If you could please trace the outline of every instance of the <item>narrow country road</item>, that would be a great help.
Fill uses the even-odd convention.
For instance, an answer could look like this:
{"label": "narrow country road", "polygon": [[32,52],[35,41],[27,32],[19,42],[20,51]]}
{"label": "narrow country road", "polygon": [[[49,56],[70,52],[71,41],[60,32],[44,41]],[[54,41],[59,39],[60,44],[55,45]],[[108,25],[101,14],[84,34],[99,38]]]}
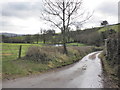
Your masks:
{"label": "narrow country road", "polygon": [[21,78],[20,78],[13,80],[3,81],[3,88],[103,88],[102,77],[102,68],[100,58],[99,60],[98,55],[101,53],[99,52],[94,52],[92,53],[91,53],[86,56],[81,60],[77,63],[68,67],[64,67],[61,69],[56,70],[45,73],[40,75],[32,76]]}

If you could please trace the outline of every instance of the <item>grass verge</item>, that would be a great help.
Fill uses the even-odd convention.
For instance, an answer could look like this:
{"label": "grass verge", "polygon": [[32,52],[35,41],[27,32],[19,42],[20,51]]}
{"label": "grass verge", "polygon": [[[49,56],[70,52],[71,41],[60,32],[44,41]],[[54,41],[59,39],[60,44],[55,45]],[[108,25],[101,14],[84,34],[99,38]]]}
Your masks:
{"label": "grass verge", "polygon": [[3,61],[3,70],[2,75],[3,73],[3,79],[13,79],[19,77],[21,77],[33,74],[37,74],[43,72],[45,72],[51,69],[58,68],[71,64],[78,61],[83,57],[94,50],[94,47],[86,46],[76,47],[75,45],[74,47],[72,46],[67,47],[68,51],[68,55],[63,54],[63,48],[61,47],[43,46],[45,47],[43,47],[33,46],[29,48],[25,57],[22,58],[17,60]]}
{"label": "grass verge", "polygon": [[118,65],[115,66],[111,65],[111,61],[107,60],[105,56],[105,52],[104,51],[98,56],[101,58],[103,70],[104,80],[104,88],[118,88],[119,87],[118,82],[119,82],[118,75]]}

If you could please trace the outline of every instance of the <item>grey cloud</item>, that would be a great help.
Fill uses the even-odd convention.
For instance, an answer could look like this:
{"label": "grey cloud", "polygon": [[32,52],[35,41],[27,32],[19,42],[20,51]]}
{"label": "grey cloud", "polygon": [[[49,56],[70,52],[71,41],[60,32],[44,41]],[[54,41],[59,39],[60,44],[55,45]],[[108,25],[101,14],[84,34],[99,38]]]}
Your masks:
{"label": "grey cloud", "polygon": [[33,16],[37,14],[39,14],[40,10],[41,12],[42,6],[41,2],[37,2],[34,4],[33,5],[29,2],[18,2],[20,3],[16,2],[12,2],[14,3],[8,3],[4,5],[2,5],[2,16],[12,17],[10,16],[17,17],[24,17]]}
{"label": "grey cloud", "polygon": [[28,28],[24,26],[16,26],[12,24],[14,23],[10,23],[12,22],[8,20],[14,20],[14,18],[20,18],[22,21],[22,19],[31,18],[35,18],[39,16],[40,16],[40,12],[42,8],[42,6],[41,2],[33,2],[35,3],[27,2],[10,2],[12,3],[7,3],[2,5],[2,13],[1,11],[2,15],[2,20],[0,20],[0,28],[3,27],[1,30],[3,29],[3,31],[6,30],[11,30],[9,31],[14,30],[14,28],[20,29],[20,30]]}
{"label": "grey cloud", "polygon": [[119,15],[118,14],[118,9],[117,11],[118,6],[117,3],[109,2],[105,2],[107,3],[101,3],[103,4],[99,6],[96,10],[101,12],[101,13],[110,15],[115,16]]}
{"label": "grey cloud", "polygon": [[2,27],[6,26],[9,26],[11,24],[9,22],[5,21],[0,21],[0,26],[4,26]]}
{"label": "grey cloud", "polygon": [[30,9],[29,5],[28,7],[29,3],[25,3],[27,2],[23,3],[22,2],[20,3],[16,2],[18,3],[9,3],[6,5],[4,6],[8,9],[17,10],[23,10],[27,9],[25,10]]}

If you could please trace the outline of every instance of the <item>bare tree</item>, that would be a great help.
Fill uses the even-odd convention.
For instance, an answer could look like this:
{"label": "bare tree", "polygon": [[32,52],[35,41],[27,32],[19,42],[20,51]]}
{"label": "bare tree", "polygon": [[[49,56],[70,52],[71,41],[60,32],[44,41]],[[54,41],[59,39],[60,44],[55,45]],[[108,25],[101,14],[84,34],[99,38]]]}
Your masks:
{"label": "bare tree", "polygon": [[43,30],[43,42],[45,45],[46,41],[46,37],[47,39],[46,34],[47,30]]}
{"label": "bare tree", "polygon": [[45,0],[43,1],[44,3],[45,8],[43,13],[40,15],[42,15],[42,19],[43,19],[51,23],[53,24],[51,25],[53,25],[60,29],[62,34],[62,40],[64,41],[62,41],[64,49],[64,53],[67,54],[66,41],[66,33],[70,30],[68,30],[70,26],[71,25],[73,24],[74,25],[76,21],[78,22],[78,20],[76,20],[76,19],[81,17],[82,19],[84,15],[86,16],[84,17],[86,18],[80,21],[79,22],[80,24],[84,22],[90,18],[91,17],[90,13],[88,13],[85,15],[85,12],[86,11],[82,11],[82,0]]}
{"label": "bare tree", "polygon": [[34,40],[35,38],[37,45],[39,42],[39,35],[40,37],[39,33],[38,33],[34,35]]}

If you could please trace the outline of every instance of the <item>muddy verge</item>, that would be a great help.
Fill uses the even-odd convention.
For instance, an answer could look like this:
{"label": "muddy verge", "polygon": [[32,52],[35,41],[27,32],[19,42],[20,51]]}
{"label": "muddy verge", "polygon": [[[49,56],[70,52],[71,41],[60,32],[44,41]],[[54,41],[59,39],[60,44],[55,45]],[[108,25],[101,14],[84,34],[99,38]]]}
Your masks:
{"label": "muddy verge", "polygon": [[104,57],[101,56],[101,53],[99,56],[101,59],[102,66],[103,72],[103,87],[106,88],[119,88],[118,81],[114,80],[113,76],[109,73],[107,72],[106,68],[105,64],[106,65],[104,62],[105,58],[104,60]]}

